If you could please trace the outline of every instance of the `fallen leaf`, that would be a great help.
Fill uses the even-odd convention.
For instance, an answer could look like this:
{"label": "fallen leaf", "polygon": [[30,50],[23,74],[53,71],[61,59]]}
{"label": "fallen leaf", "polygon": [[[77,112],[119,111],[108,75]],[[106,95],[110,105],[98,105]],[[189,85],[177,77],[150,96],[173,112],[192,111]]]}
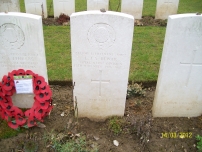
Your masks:
{"label": "fallen leaf", "polygon": [[100,139],[99,137],[94,136],[94,138],[96,141]]}
{"label": "fallen leaf", "polygon": [[38,122],[37,127],[42,128],[46,128],[46,127],[43,123],[39,123]]}

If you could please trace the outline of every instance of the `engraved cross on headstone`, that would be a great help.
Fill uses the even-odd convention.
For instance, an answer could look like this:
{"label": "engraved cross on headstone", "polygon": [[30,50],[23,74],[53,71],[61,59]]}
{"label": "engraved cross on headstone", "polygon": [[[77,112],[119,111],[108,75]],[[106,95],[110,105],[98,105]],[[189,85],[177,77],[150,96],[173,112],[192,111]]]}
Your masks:
{"label": "engraved cross on headstone", "polygon": [[100,72],[99,80],[92,80],[91,78],[91,83],[99,83],[99,96],[101,96],[101,84],[104,83],[109,83],[111,81],[109,80],[102,80],[102,70],[98,71]]}
{"label": "engraved cross on headstone", "polygon": [[189,66],[189,70],[187,79],[186,84],[187,87],[189,81],[192,70],[192,67],[195,66],[202,66],[202,63],[194,63],[194,61],[196,54],[197,50],[194,50],[192,55],[191,62],[189,63],[184,63],[180,62],[181,65]]}
{"label": "engraved cross on headstone", "polygon": [[59,3],[62,3],[63,9],[64,12],[66,7],[65,4],[66,3],[70,0],[60,0]]}
{"label": "engraved cross on headstone", "polygon": [[34,5],[35,10],[35,14],[37,12],[36,9],[37,11],[37,6],[35,5],[40,4],[41,7],[42,2],[40,1],[33,0],[35,1],[31,1],[30,4]]}

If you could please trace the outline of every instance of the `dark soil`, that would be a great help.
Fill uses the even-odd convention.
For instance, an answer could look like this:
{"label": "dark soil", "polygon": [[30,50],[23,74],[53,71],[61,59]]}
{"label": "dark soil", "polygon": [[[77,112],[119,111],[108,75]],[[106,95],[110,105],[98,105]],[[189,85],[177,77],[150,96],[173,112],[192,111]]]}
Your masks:
{"label": "dark soil", "polygon": [[[54,108],[49,117],[45,118],[44,125],[45,123],[46,128],[33,127],[22,133],[21,133],[14,137],[6,139],[0,139],[0,152],[24,152],[22,149],[26,142],[31,141],[38,145],[38,152],[53,152],[54,148],[44,144],[45,140],[42,138],[48,133],[53,133],[58,136],[63,135],[68,136],[68,139],[63,139],[63,142],[68,142],[69,138],[74,139],[79,133],[86,137],[89,148],[96,144],[100,152],[172,152],[193,152],[197,151],[196,147],[196,143],[195,135],[202,135],[202,117],[188,118],[153,118],[151,115],[151,110],[154,97],[155,87],[147,88],[145,97],[132,97],[127,99],[124,117],[121,120],[121,131],[119,134],[115,134],[109,126],[109,119],[104,122],[94,122],[86,118],[79,118],[78,120],[74,117],[74,113],[72,99],[72,91],[70,86],[61,86],[55,85],[51,86],[53,93],[53,100]],[[183,133],[188,133],[188,136],[180,136],[173,138],[172,133],[179,135]],[[113,140],[117,140],[119,142],[119,146],[113,145]],[[60,116],[62,112],[64,112],[64,116]],[[166,138],[166,133],[170,133]],[[162,133],[164,133],[164,137],[162,137]]]}
{"label": "dark soil", "polygon": [[[142,19],[138,20],[135,20],[135,26],[166,26],[167,24],[167,20],[154,19],[154,17],[148,16],[143,16]],[[58,17],[60,18],[52,18],[54,17],[50,18],[52,17],[44,19],[43,20],[43,24],[46,25],[51,26],[49,25],[54,25],[59,26],[57,25],[62,25],[66,26],[71,24],[69,23],[70,19],[69,16],[63,15],[65,14],[62,14]]]}

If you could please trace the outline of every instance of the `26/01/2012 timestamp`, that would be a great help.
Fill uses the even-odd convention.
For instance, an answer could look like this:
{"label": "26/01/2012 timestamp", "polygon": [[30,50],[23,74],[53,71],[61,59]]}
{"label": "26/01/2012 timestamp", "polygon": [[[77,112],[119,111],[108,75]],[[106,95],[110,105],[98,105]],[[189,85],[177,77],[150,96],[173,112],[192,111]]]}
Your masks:
{"label": "26/01/2012 timestamp", "polygon": [[180,133],[176,132],[164,132],[166,133],[161,133],[161,138],[183,138],[181,139],[186,138],[192,138],[192,132],[178,132]]}

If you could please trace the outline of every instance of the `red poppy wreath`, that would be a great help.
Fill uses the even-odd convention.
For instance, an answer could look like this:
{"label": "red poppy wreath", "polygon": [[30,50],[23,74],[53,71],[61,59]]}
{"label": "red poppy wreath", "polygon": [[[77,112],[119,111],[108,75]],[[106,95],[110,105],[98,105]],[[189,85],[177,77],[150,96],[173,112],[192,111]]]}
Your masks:
{"label": "red poppy wreath", "polygon": [[[48,115],[51,111],[53,107],[52,104],[52,97],[51,99],[52,93],[50,87],[42,76],[38,76],[40,75],[34,73],[30,70],[25,71],[24,69],[18,69],[8,73],[8,75],[4,75],[1,82],[0,83],[0,115],[2,119],[7,121],[9,126],[14,129],[18,129],[20,127],[26,127],[26,128],[30,127],[37,126],[38,123],[43,122],[43,118]],[[33,82],[34,98],[34,103],[32,107],[24,112],[20,109],[17,107],[13,105],[11,96],[16,92],[15,86],[14,83],[14,77],[12,76],[23,76],[26,75],[32,75]]]}

